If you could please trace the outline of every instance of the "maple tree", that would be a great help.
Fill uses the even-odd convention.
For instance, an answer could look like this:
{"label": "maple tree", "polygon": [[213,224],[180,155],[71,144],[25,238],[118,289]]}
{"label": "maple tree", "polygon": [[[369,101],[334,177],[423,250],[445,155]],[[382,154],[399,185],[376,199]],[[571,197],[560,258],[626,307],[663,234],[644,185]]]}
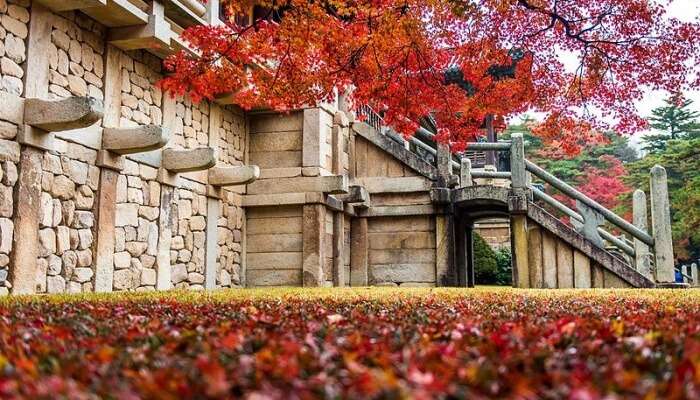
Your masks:
{"label": "maple tree", "polygon": [[[166,66],[172,73],[160,83],[164,88],[178,94],[189,93],[196,100],[233,92],[233,100],[245,109],[261,106],[284,111],[333,99],[337,93],[346,93],[356,106],[365,104],[382,113],[389,126],[406,135],[415,132],[420,118],[430,114],[438,124],[438,139],[449,141],[455,151],[463,150],[465,142],[480,134],[485,116],[494,115],[499,126],[509,117],[528,110],[541,111],[548,115],[536,132],[546,139],[558,139],[568,151],[578,151],[577,136],[608,126],[612,118],[617,132],[632,132],[643,128],[647,122],[638,116],[633,102],[640,99],[646,87],[677,91],[700,87],[697,75],[700,56],[700,24],[669,18],[664,5],[646,0],[338,0],[230,0],[223,3],[224,24],[219,26],[194,26],[184,31],[183,37],[200,55],[195,57],[183,52],[166,60]],[[568,71],[558,54],[563,52],[578,55],[577,69]],[[256,6],[252,24],[241,24],[239,16]]]}

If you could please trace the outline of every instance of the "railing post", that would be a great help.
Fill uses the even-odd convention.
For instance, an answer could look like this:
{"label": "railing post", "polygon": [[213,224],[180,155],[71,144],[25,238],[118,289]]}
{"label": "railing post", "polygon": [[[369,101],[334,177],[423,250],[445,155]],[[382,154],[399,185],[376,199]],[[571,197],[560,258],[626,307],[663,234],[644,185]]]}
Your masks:
{"label": "railing post", "polygon": [[437,166],[439,181],[438,183],[440,187],[454,187],[457,179],[452,174],[452,164],[451,166],[452,155],[448,144],[437,142],[436,145],[437,149],[437,153],[436,157],[437,161]]}
{"label": "railing post", "polygon": [[465,187],[472,186],[471,169],[471,161],[466,155],[461,158],[460,173],[460,187]]}
{"label": "railing post", "polygon": [[692,286],[700,286],[700,282],[698,282],[698,279],[700,275],[698,269],[698,264],[696,263],[692,263],[691,266],[691,274],[693,282]]}
{"label": "railing post", "polygon": [[691,273],[691,266],[686,264],[682,266],[683,282],[690,283]]}
{"label": "railing post", "polygon": [[[637,189],[633,195],[633,224],[638,228],[646,232],[647,230],[648,219],[647,200],[645,192],[643,190]],[[653,273],[651,269],[649,246],[637,238],[634,238],[635,262],[635,266],[636,270],[648,278],[653,279]]]}
{"label": "railing post", "polygon": [[206,3],[206,13],[205,15],[207,23],[212,26],[220,25],[223,23],[220,19],[220,0],[208,0]]}
{"label": "railing post", "polygon": [[511,137],[511,148],[510,152],[511,168],[511,187],[514,189],[523,189],[527,187],[527,174],[524,155],[524,142],[522,133],[513,133]]}
{"label": "railing post", "polygon": [[675,279],[670,210],[670,206],[668,194],[667,174],[665,169],[659,165],[655,165],[651,170],[651,211],[652,229],[654,240],[654,245],[656,277],[657,282],[662,283],[674,283]]}

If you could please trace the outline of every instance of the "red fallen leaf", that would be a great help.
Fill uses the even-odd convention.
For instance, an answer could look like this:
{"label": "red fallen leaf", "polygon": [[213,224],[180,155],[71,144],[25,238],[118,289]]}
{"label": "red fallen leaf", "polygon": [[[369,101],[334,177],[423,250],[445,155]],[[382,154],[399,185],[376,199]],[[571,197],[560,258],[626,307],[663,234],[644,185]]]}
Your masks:
{"label": "red fallen leaf", "polygon": [[107,363],[111,362],[114,358],[116,351],[113,347],[107,346],[102,346],[96,353],[96,357],[99,362],[103,363]]}
{"label": "red fallen leaf", "polygon": [[203,355],[197,358],[196,365],[200,372],[205,383],[204,391],[208,396],[215,397],[224,396],[229,390],[231,386],[226,377],[226,371],[217,360],[216,360]]}
{"label": "red fallen leaf", "polygon": [[221,346],[226,349],[231,350],[235,349],[239,344],[241,341],[240,335],[237,333],[230,332],[232,333],[229,333],[221,339]]}

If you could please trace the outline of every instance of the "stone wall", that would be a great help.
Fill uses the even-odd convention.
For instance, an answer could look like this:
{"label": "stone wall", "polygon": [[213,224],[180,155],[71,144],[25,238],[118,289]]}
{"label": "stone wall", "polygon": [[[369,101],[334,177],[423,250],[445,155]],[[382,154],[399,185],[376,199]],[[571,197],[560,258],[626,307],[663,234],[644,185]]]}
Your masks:
{"label": "stone wall", "polygon": [[[12,122],[0,119],[0,295],[7,294],[11,288],[11,284],[9,280],[10,256],[13,247],[14,229],[14,206],[13,192],[18,178],[18,165],[20,157],[20,146],[14,141],[17,135],[18,126]],[[28,34],[29,0],[14,0],[10,1],[0,0],[0,90],[17,95],[22,95],[24,91],[24,65],[26,61],[27,54],[25,42]]]}
{"label": "stone wall", "polygon": [[0,0],[0,69],[2,78],[0,88],[1,90],[18,95],[22,95],[24,91],[23,79],[24,75],[24,64],[26,60],[26,41],[28,34],[28,25],[30,17],[29,10],[30,0]]}
{"label": "stone wall", "polygon": [[[250,121],[250,140],[249,163],[259,166],[263,171],[267,169],[275,169],[277,173],[269,177],[278,176],[283,173],[288,176],[300,176],[302,163],[302,139],[303,113],[297,112],[289,114],[253,116]],[[282,167],[288,171],[281,171]]]}
{"label": "stone wall", "polygon": [[51,44],[49,46],[49,98],[64,98],[73,96],[88,96],[102,100],[104,96],[103,90],[104,64],[103,58],[105,49],[103,40],[106,30],[103,26],[84,16],[72,12],[68,12],[60,15],[54,14],[52,20]]}
{"label": "stone wall", "polygon": [[0,295],[9,293],[10,283],[8,279],[9,271],[10,256],[13,246],[14,222],[13,223],[14,207],[13,191],[18,178],[17,164],[20,158],[20,147],[14,140],[17,134],[17,126],[10,122],[0,120]]}
{"label": "stone wall", "polygon": [[[224,196],[219,202],[219,219],[217,224],[218,236],[218,251],[216,259],[217,265],[217,285],[221,287],[241,287],[244,283],[244,274],[242,270],[243,260],[243,234],[245,219],[245,212],[242,206],[241,196],[236,192],[242,192],[241,188],[234,188],[224,190]],[[244,164],[246,129],[246,119],[241,110],[227,107],[221,110],[220,121],[210,123],[219,123],[218,142],[218,160],[224,164],[238,166]]]}
{"label": "stone wall", "polygon": [[99,179],[99,170],[95,165],[97,152],[82,145],[56,139],[58,151],[44,153],[42,164],[39,243],[40,247],[37,275],[37,292],[46,292],[51,293],[92,291],[92,278],[94,274],[94,258],[92,252],[95,234],[95,194],[98,189]]}
{"label": "stone wall", "polygon": [[267,207],[258,207],[246,209],[247,227],[247,244],[246,281],[248,286],[301,286],[302,282],[302,206],[295,206]]}
{"label": "stone wall", "polygon": [[205,248],[205,230],[207,222],[207,209],[206,186],[192,181],[181,179],[183,186],[177,188],[175,198],[176,204],[177,226],[173,228],[173,236],[171,242],[171,261],[172,267],[171,276],[173,287],[178,288],[199,290],[204,288]]}
{"label": "stone wall", "polygon": [[[62,133],[55,141],[55,149],[44,153],[42,164],[41,183],[42,189],[40,207],[39,256],[36,280],[36,292],[60,293],[65,292],[88,292],[93,290],[94,262],[94,247],[96,232],[95,199],[99,184],[100,171],[96,164],[97,150],[84,145],[82,137]],[[101,38],[105,32],[105,28],[92,20],[73,12],[51,15],[51,42],[49,46],[49,79],[48,98],[59,99],[75,96],[89,96],[100,100],[104,99],[103,88],[104,66],[103,62],[104,44]]]}
{"label": "stone wall", "polygon": [[171,143],[173,147],[191,149],[208,146],[209,142],[208,134],[209,130],[209,102],[203,101],[198,104],[193,104],[189,96],[183,98],[179,98],[176,104],[176,113],[173,136]]}
{"label": "stone wall", "polygon": [[129,290],[154,290],[156,282],[156,271],[155,266],[159,233],[158,220],[160,213],[160,201],[161,185],[156,180],[157,172],[155,168],[129,160],[125,160],[124,168],[117,181],[116,202],[114,270],[113,288],[118,291]]}
{"label": "stone wall", "polygon": [[369,243],[369,283],[373,285],[394,286],[434,286],[436,282],[435,220],[433,216],[409,216],[405,217],[388,217],[372,218],[368,221]]}
{"label": "stone wall", "polygon": [[139,125],[161,125],[163,121],[162,108],[162,91],[154,84],[162,78],[161,71],[162,60],[144,51],[131,51],[122,53],[121,62],[121,110],[120,127],[128,127]]}

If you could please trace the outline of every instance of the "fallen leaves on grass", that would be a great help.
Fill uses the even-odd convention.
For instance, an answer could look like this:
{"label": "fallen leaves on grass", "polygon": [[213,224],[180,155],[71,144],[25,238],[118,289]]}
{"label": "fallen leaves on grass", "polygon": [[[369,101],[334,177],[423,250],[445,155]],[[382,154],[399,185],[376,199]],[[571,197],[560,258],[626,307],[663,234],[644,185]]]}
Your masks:
{"label": "fallen leaves on grass", "polygon": [[552,398],[588,399],[605,398],[700,398],[700,301],[696,291],[615,291],[399,290],[333,290],[287,290],[220,292],[214,295],[182,293],[135,295],[24,298],[0,300],[0,398],[155,398],[162,399],[207,398],[303,399],[316,398]]}

